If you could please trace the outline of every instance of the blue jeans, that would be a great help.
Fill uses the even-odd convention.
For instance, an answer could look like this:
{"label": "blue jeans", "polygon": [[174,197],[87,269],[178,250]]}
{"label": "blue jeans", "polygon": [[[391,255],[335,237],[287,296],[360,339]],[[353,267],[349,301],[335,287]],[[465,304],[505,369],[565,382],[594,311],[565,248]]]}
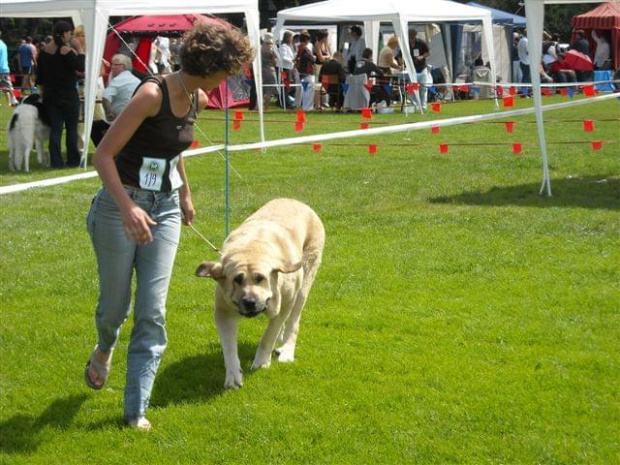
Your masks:
{"label": "blue jeans", "polygon": [[60,168],[64,166],[61,150],[61,144],[63,125],[66,129],[67,166],[78,166],[80,162],[80,153],[78,147],[78,127],[80,111],[80,103],[77,91],[73,94],[48,97],[44,97],[44,104],[51,123],[51,130],[49,146],[50,158],[51,167]]}
{"label": "blue jeans", "polygon": [[128,350],[126,382],[124,400],[125,420],[130,421],[144,416],[147,409],[156,373],[167,342],[165,323],[167,294],[180,235],[181,221],[178,192],[160,193],[129,187],[124,188],[137,205],[146,211],[157,224],[152,229],[154,242],[140,246],[126,238],[119,210],[112,196],[103,187],[93,200],[87,219],[87,226],[97,258],[100,287],[95,319],[100,350],[106,352],[114,348],[122,325],[130,315],[132,277],[135,269],[137,283],[134,298],[134,323]]}

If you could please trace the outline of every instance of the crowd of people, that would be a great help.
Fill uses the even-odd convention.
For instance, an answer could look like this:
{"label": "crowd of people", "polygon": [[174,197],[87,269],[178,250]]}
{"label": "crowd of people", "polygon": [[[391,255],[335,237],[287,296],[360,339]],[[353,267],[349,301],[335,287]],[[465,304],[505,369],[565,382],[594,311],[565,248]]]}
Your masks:
{"label": "crowd of people", "polygon": [[[541,62],[536,65],[531,63],[529,53],[527,33],[525,29],[522,33],[514,32],[513,43],[513,72],[516,82],[527,84],[532,82],[531,78],[532,72],[539,72],[541,83],[558,83],[562,84],[588,81],[592,79],[592,70],[600,70],[611,69],[611,54],[609,38],[606,31],[593,30],[591,35],[596,44],[596,50],[592,59],[590,43],[583,30],[575,30],[573,34],[574,40],[566,47],[562,47],[560,34],[543,33]],[[574,61],[565,59],[568,52],[572,54],[572,50],[582,55],[583,60],[581,65],[574,64]]]}
{"label": "crowd of people", "polygon": [[[278,105],[285,108],[298,107],[308,111],[333,107],[340,112],[344,100],[343,85],[349,75],[366,75],[374,84],[371,91],[371,103],[382,102],[389,106],[391,99],[383,86],[404,69],[404,62],[397,37],[392,35],[380,50],[376,65],[373,50],[366,45],[362,28],[358,26],[351,26],[347,32],[347,38],[341,51],[333,50],[327,30],[319,30],[312,34],[307,29],[296,32],[288,30],[283,31],[281,42],[277,43],[272,33],[268,32],[263,35],[261,49],[261,70],[265,106],[274,98]],[[430,54],[429,45],[418,37],[416,30],[411,30],[409,40],[412,59],[415,65],[418,82],[429,83],[430,79],[426,60]],[[256,109],[255,89],[251,90],[250,109]],[[426,109],[425,87],[422,96],[422,106]],[[249,70],[251,81],[253,76]]]}

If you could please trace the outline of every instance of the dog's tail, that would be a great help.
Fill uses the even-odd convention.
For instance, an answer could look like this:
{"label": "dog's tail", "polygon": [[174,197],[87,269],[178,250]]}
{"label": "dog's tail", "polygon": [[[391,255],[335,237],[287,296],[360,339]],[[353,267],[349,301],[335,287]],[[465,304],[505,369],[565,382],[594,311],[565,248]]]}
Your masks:
{"label": "dog's tail", "polygon": [[10,131],[14,130],[14,128],[17,123],[17,122],[19,115],[17,114],[13,114],[11,120],[10,119],[9,129]]}

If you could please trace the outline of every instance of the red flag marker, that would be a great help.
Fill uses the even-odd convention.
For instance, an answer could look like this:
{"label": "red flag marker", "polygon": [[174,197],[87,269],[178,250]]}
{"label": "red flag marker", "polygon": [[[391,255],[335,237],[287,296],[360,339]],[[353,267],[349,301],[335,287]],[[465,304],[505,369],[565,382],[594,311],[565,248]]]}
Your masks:
{"label": "red flag marker", "polygon": [[514,96],[508,96],[503,99],[504,107],[514,107]]}
{"label": "red flag marker", "polygon": [[547,96],[552,96],[552,92],[551,89],[547,88],[542,88],[541,91],[542,95]]}
{"label": "red flag marker", "polygon": [[244,116],[243,112],[239,111],[235,111],[235,115],[234,119],[238,121],[240,121],[244,120]]}
{"label": "red flag marker", "polygon": [[446,154],[448,152],[449,148],[448,144],[441,144],[439,145],[440,153],[442,154]]}
{"label": "red flag marker", "polygon": [[418,90],[420,86],[419,83],[411,83],[413,84],[408,84],[405,89],[406,89],[406,92],[410,94],[413,93]]}
{"label": "red flag marker", "polygon": [[193,140],[190,146],[191,149],[195,149],[199,147],[199,143],[198,140]]}
{"label": "red flag marker", "polygon": [[23,95],[21,90],[19,89],[14,89],[13,93],[15,98],[22,98]]}
{"label": "red flag marker", "polygon": [[511,121],[506,121],[508,122],[505,122],[506,131],[509,133],[512,133],[514,128],[515,123]]}
{"label": "red flag marker", "polygon": [[559,92],[561,96],[567,96],[568,94],[567,89],[563,87],[564,88],[560,88]]}
{"label": "red flag marker", "polygon": [[601,149],[603,144],[602,141],[592,141],[591,145],[593,150],[596,151]]}
{"label": "red flag marker", "polygon": [[516,87],[512,86],[509,89],[509,93],[510,95],[514,95],[518,92],[517,91]]}
{"label": "red flag marker", "polygon": [[366,119],[371,119],[372,117],[372,112],[370,108],[366,108],[362,109],[362,117]]}
{"label": "red flag marker", "polygon": [[297,113],[297,122],[300,123],[304,123],[306,120],[306,115],[304,111],[302,110],[298,110]]}
{"label": "red flag marker", "polygon": [[587,85],[589,86],[584,86],[583,91],[584,89],[584,94],[589,97],[597,95],[596,94],[596,93],[593,86],[591,85]]}
{"label": "red flag marker", "polygon": [[584,131],[587,132],[592,132],[594,129],[593,121],[591,120],[584,120],[583,123]]}
{"label": "red flag marker", "polygon": [[520,143],[513,143],[512,146],[513,153],[516,155],[520,154],[522,151],[522,144]]}
{"label": "red flag marker", "polygon": [[431,109],[432,111],[437,113],[441,112],[441,104],[437,102],[433,103],[432,102]]}
{"label": "red flag marker", "polygon": [[368,129],[369,127],[369,123],[363,122],[361,123],[360,124],[360,129],[365,130],[363,129]]}
{"label": "red flag marker", "polygon": [[373,155],[376,154],[377,150],[377,145],[375,144],[369,144],[368,146],[368,150],[369,154]]}
{"label": "red flag marker", "polygon": [[432,126],[431,129],[432,134],[438,134],[440,131],[440,127],[438,126]]}
{"label": "red flag marker", "polygon": [[502,96],[503,94],[503,88],[502,86],[498,86],[497,85],[496,90],[498,96]]}
{"label": "red flag marker", "polygon": [[313,151],[317,153],[321,151],[322,149],[322,144],[318,143],[314,143],[313,146]]}
{"label": "red flag marker", "polygon": [[241,128],[241,121],[237,120],[233,120],[233,131],[239,131]]}
{"label": "red flag marker", "polygon": [[295,123],[295,132],[302,132],[304,129],[305,124],[303,122],[299,122],[299,121]]}
{"label": "red flag marker", "polygon": [[469,86],[467,85],[461,85],[459,89],[460,92],[463,92],[468,93],[469,91]]}

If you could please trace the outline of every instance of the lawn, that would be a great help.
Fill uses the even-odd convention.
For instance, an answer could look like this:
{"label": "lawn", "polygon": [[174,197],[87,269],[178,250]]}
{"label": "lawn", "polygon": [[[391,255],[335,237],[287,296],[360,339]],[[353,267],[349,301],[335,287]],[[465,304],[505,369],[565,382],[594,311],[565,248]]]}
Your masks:
{"label": "lawn", "polygon": [[[327,238],[322,266],[303,315],[295,363],[252,372],[250,365],[266,320],[243,321],[240,327],[240,352],[245,373],[244,388],[225,392],[223,359],[212,315],[214,282],[193,277],[198,263],[215,257],[196,232],[184,227],[168,301],[168,345],[155,385],[149,417],[155,429],[143,435],[121,426],[126,349],[132,321],[126,322],[106,390],[91,392],[83,383],[83,367],[95,343],[94,308],[97,295],[96,264],[84,220],[100,181],[96,178],[1,196],[0,463],[15,464],[389,464],[412,463],[608,464],[620,461],[620,239],[620,104],[615,100],[546,113],[552,197],[539,196],[542,169],[533,116],[515,118],[514,133],[508,134],[503,121],[444,127],[437,135],[428,130],[323,142],[319,152],[310,144],[231,154],[230,219],[231,227],[274,197],[294,197],[310,204],[324,220]],[[196,228],[218,246],[225,238],[223,153],[190,157],[187,162],[197,214]],[[295,113],[267,112],[267,139],[358,129],[362,117],[328,112],[309,114],[303,133],[295,133]],[[445,105],[439,115],[374,115],[370,127],[495,111],[489,101]],[[6,135],[0,139],[0,186],[80,172],[76,170],[48,171],[31,162],[32,174],[7,172]],[[223,112],[204,112],[195,136],[202,146],[223,141]],[[229,132],[232,144],[258,140],[256,114],[245,113],[240,130]],[[11,111],[0,107],[0,124],[5,128]],[[594,132],[584,132],[583,119],[594,121]],[[532,105],[530,100],[518,99],[517,109]],[[514,154],[512,143],[522,143],[522,153]],[[440,154],[438,144],[449,144],[448,154]],[[368,154],[368,144],[377,144],[377,154]],[[601,150],[592,150],[593,140],[602,141]]]}

